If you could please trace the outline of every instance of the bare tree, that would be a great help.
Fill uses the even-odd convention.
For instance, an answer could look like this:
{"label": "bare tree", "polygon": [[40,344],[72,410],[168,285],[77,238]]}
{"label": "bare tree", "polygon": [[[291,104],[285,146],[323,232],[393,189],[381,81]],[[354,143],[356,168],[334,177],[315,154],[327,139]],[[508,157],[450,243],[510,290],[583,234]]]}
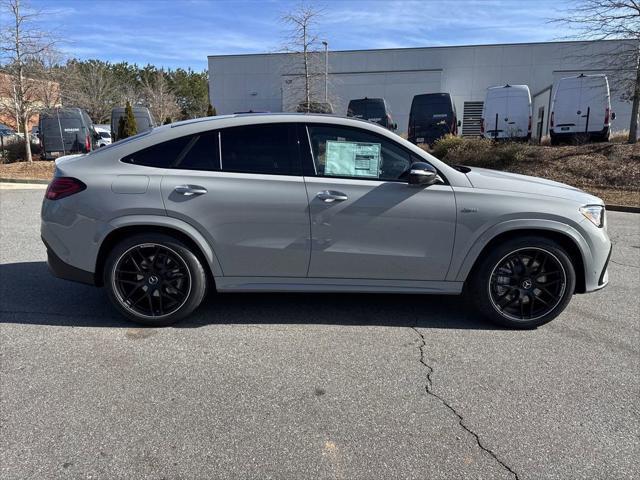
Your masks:
{"label": "bare tree", "polygon": [[62,56],[57,49],[52,48],[46,50],[41,54],[33,67],[34,75],[37,80],[35,88],[37,96],[43,108],[53,108],[61,105],[62,100],[60,86],[65,78],[61,70],[62,60]]}
{"label": "bare tree", "polygon": [[18,124],[18,131],[22,131],[24,135],[26,160],[32,163],[32,157],[28,126],[29,120],[42,106],[37,94],[37,88],[38,82],[33,78],[36,72],[32,70],[43,53],[52,48],[55,42],[48,33],[38,29],[37,21],[43,13],[27,8],[22,0],[4,0],[0,5],[0,10],[8,21],[3,23],[0,33],[0,47],[1,59],[5,65],[3,69],[8,75],[8,86],[9,92],[0,92],[0,97],[7,93],[12,100],[2,105],[3,110],[9,110],[16,119]]}
{"label": "bare tree", "polygon": [[629,129],[629,143],[637,143],[640,106],[640,0],[582,0],[567,12],[567,17],[557,20],[568,27],[574,33],[574,37],[586,40],[603,40],[618,39],[622,41],[610,42],[610,46],[605,53],[589,59],[591,64],[596,64],[601,68],[615,75],[621,99],[632,101],[632,111]]}
{"label": "bare tree", "polygon": [[[302,106],[308,113],[318,94],[320,81],[324,74],[321,52],[321,43],[317,28],[317,24],[322,15],[322,11],[302,3],[293,11],[282,16],[282,21],[289,29],[287,33],[283,51],[292,54],[293,66],[290,82],[295,82],[297,77],[302,79],[301,91],[303,98]],[[291,90],[298,90],[298,86],[294,83]]]}
{"label": "bare tree", "polygon": [[96,60],[91,60],[83,62],[79,62],[72,60],[66,64],[65,73],[62,88],[62,97],[65,104],[79,107],[84,109],[95,122],[101,123],[109,120],[112,107],[118,104],[120,97],[120,90],[107,62]]}
{"label": "bare tree", "polygon": [[142,95],[145,103],[156,120],[162,122],[168,117],[174,118],[180,113],[180,109],[177,104],[176,97],[169,85],[165,75],[164,71],[160,69],[142,77]]}

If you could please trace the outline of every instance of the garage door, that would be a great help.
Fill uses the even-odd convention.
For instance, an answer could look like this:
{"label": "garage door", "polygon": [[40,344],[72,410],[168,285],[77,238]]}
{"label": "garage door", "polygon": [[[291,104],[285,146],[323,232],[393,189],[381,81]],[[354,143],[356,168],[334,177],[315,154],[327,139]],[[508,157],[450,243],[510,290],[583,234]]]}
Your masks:
{"label": "garage door", "polygon": [[[329,99],[333,106],[335,114],[346,115],[348,100],[367,97],[372,98],[384,98],[392,113],[393,119],[398,125],[398,133],[406,133],[410,108],[413,96],[419,94],[440,92],[442,87],[442,70],[421,70],[417,71],[349,73],[330,73]],[[300,101],[301,92],[305,91],[301,87],[302,77],[282,76],[283,111],[292,111]],[[316,84],[316,98],[323,98],[324,83],[319,81],[320,85]]]}

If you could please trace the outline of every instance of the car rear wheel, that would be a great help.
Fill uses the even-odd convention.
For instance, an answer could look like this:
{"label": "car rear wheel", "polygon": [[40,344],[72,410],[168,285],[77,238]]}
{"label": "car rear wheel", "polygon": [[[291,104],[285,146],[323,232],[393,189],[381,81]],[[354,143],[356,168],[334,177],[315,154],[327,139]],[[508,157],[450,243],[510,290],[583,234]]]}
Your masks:
{"label": "car rear wheel", "polygon": [[104,283],[111,301],[122,314],[135,322],[151,326],[166,326],[186,317],[198,307],[206,293],[206,274],[198,257],[184,244],[171,236],[160,234],[143,234],[130,237],[117,244],[107,258],[104,270]]}
{"label": "car rear wheel", "polygon": [[480,311],[489,319],[504,326],[524,329],[537,327],[554,319],[566,308],[574,292],[576,280],[575,271],[569,256],[559,244],[543,237],[528,237],[506,241],[492,250],[475,270],[469,285],[469,293]]}

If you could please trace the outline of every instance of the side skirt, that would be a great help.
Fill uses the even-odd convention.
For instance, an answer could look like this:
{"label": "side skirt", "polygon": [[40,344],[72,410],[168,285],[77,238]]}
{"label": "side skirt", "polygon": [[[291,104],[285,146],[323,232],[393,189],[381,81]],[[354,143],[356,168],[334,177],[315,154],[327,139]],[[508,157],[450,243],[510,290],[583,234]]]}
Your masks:
{"label": "side skirt", "polygon": [[447,281],[422,281],[351,279],[325,278],[268,277],[225,277],[215,278],[217,290],[221,292],[317,292],[338,293],[342,292],[363,293],[395,293],[457,295],[462,292],[463,282]]}

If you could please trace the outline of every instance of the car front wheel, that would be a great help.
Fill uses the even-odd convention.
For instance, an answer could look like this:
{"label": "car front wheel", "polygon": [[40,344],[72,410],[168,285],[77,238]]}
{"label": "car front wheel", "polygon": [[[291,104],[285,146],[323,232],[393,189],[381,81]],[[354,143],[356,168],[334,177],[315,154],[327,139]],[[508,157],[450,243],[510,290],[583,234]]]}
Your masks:
{"label": "car front wheel", "polygon": [[113,248],[106,261],[104,271],[104,283],[111,301],[124,316],[138,323],[153,326],[165,326],[176,322],[190,314],[199,306],[206,292],[206,274],[198,257],[184,244],[171,236],[160,234],[141,234],[124,239]]}
{"label": "car front wheel", "polygon": [[542,237],[526,237],[507,241],[492,249],[475,270],[469,285],[469,293],[480,311],[489,319],[504,326],[523,329],[537,327],[554,319],[567,307],[575,289],[576,277],[574,268],[569,256],[561,246],[552,240]]}

